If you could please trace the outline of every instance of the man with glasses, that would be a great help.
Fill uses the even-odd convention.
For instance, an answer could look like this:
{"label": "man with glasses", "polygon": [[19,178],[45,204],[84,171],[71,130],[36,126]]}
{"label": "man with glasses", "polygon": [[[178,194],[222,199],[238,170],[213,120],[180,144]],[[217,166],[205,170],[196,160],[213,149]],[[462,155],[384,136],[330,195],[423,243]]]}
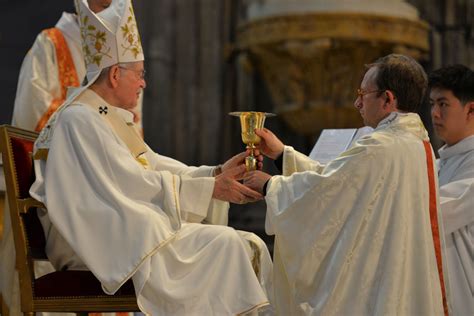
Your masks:
{"label": "man with glasses", "polygon": [[245,180],[246,185],[264,194],[267,205],[266,232],[275,235],[274,268],[275,306],[279,315],[443,315],[443,292],[441,245],[442,227],[438,221],[436,189],[436,174],[433,167],[434,158],[427,133],[418,115],[414,113],[421,104],[427,87],[427,77],[421,66],[414,60],[406,56],[392,54],[379,59],[368,67],[354,103],[365,123],[375,129],[372,134],[364,136],[337,158],[323,165],[285,145],[268,129],[256,130],[261,139],[260,151],[265,155],[282,163],[283,176],[272,176],[260,171],[251,172]]}
{"label": "man with glasses", "polygon": [[131,0],[113,0],[111,6],[100,16],[93,13],[85,0],[77,0],[87,68],[87,83],[71,92],[66,102],[50,119],[35,143],[34,154],[36,179],[30,190],[31,195],[46,205],[47,211],[39,215],[46,235],[46,249],[48,257],[57,270],[89,270],[97,277],[106,293],[113,294],[129,279],[133,280],[139,308],[147,315],[235,315],[254,311],[269,305],[267,294],[271,295],[271,259],[263,241],[251,233],[239,232],[227,226],[228,202],[262,199],[261,194],[237,182],[245,171],[245,153],[233,157],[220,168],[208,166],[193,167],[155,153],[146,144],[135,129],[130,111],[136,106],[140,93],[146,86],[144,75],[144,58],[132,6]]}
{"label": "man with glasses", "polygon": [[430,74],[429,78],[431,113],[433,125],[436,133],[446,144],[439,149],[440,159],[438,163],[439,171],[439,189],[441,210],[446,237],[446,248],[448,265],[445,274],[449,276],[451,293],[450,298],[453,315],[474,315],[474,168],[474,72],[466,66],[456,65],[439,69]]}

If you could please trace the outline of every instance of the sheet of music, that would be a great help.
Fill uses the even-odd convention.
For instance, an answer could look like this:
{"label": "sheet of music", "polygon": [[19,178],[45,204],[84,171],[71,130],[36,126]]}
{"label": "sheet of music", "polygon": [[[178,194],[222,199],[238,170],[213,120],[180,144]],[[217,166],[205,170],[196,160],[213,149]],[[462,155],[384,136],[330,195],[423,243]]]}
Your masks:
{"label": "sheet of music", "polygon": [[349,129],[324,129],[321,134],[311,152],[309,157],[324,164],[334,159],[347,149],[359,138],[370,133],[374,130],[370,127],[366,126],[358,129],[353,128]]}
{"label": "sheet of music", "polygon": [[321,134],[311,152],[309,157],[322,163],[326,163],[335,158],[347,148],[351,142],[357,130],[358,129],[324,129]]}

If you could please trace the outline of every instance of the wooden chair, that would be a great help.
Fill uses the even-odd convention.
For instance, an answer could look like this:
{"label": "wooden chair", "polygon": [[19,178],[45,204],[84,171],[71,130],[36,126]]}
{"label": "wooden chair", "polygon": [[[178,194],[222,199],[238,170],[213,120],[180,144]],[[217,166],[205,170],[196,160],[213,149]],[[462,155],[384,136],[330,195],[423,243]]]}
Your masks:
{"label": "wooden chair", "polygon": [[10,126],[4,125],[0,127],[0,148],[2,153],[6,184],[6,193],[9,205],[16,252],[16,263],[19,274],[21,297],[21,308],[24,315],[33,315],[37,312],[73,312],[77,313],[92,312],[113,312],[126,311],[130,312],[139,311],[136,300],[134,288],[131,280],[124,284],[115,295],[107,295],[103,291],[99,282],[90,271],[57,271],[38,278],[34,277],[34,261],[47,259],[45,252],[45,239],[42,226],[36,213],[38,208],[46,208],[43,204],[29,196],[29,189],[34,180],[34,174],[32,157],[33,143],[39,134]]}

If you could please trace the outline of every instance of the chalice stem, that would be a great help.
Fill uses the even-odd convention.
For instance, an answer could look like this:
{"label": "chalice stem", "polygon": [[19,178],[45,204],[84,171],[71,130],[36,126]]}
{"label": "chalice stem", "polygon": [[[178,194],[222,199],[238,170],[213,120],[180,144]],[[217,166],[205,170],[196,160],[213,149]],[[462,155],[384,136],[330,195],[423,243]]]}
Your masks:
{"label": "chalice stem", "polygon": [[247,146],[247,149],[250,149],[250,155],[245,158],[245,163],[247,172],[248,171],[253,171],[257,169],[257,160],[254,155],[254,151],[255,147],[253,144],[249,144],[249,146]]}

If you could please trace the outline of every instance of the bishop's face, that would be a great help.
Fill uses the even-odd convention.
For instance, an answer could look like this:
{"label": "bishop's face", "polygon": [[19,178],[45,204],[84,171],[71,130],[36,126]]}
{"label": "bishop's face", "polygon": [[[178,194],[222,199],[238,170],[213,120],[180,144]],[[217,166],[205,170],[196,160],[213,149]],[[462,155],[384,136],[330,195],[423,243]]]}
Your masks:
{"label": "bishop's face", "polygon": [[119,64],[118,66],[120,73],[120,77],[118,81],[118,85],[116,90],[116,94],[119,99],[119,106],[127,110],[131,110],[137,106],[138,101],[141,91],[146,87],[146,83],[144,75],[145,72],[143,60],[139,62],[136,62],[123,64]]}
{"label": "bishop's face", "polygon": [[373,128],[377,127],[378,123],[386,117],[388,113],[384,110],[383,106],[386,100],[385,94],[377,86],[375,82],[376,76],[378,71],[378,67],[371,67],[365,74],[358,92],[358,96],[354,102],[354,106],[358,109],[364,121],[364,124]]}

